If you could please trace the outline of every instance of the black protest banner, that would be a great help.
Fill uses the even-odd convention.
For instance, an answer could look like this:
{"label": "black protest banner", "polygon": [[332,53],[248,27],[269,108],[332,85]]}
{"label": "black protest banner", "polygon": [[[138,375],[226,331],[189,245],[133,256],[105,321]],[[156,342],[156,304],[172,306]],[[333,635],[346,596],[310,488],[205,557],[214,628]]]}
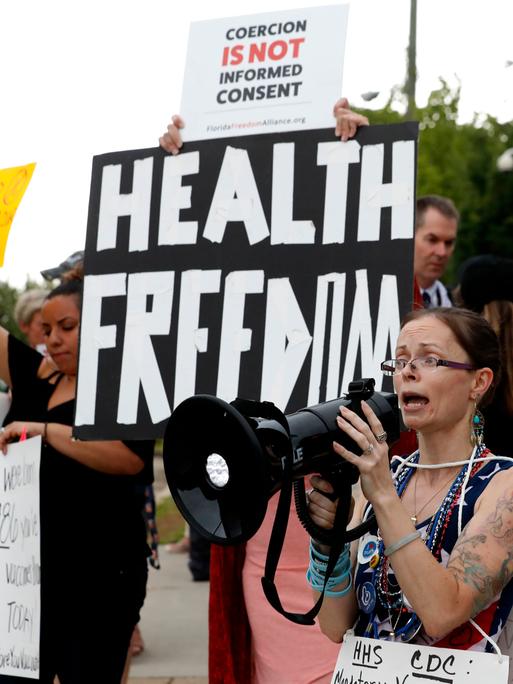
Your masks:
{"label": "black protest banner", "polygon": [[185,143],[180,156],[168,156],[159,148],[106,154],[94,157],[85,256],[85,275],[74,435],[82,439],[147,438],[161,436],[173,407],[192,394],[208,393],[230,401],[237,396],[271,401],[287,412],[342,395],[354,377],[375,377],[380,388],[379,362],[391,355],[402,314],[412,307],[412,276],[417,124],[361,128],[356,138],[344,144],[334,138],[333,129]]}

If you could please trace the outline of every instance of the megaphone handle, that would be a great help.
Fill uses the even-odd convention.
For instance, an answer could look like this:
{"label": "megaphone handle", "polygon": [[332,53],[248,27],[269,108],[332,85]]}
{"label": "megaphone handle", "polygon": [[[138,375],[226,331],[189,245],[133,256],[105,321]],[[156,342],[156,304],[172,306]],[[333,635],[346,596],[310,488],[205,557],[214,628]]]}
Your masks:
{"label": "megaphone handle", "polygon": [[[347,542],[345,537],[351,499],[351,483],[346,480],[339,479],[338,481],[330,480],[334,487],[334,493],[330,495],[323,492],[318,492],[332,500],[339,499],[340,503],[337,509],[338,520],[331,529],[321,528],[313,522],[308,512],[303,480],[294,480],[294,494],[296,510],[299,519],[303,526],[311,537],[323,544],[332,545],[340,538]],[[346,517],[338,513],[343,506],[347,509]]]}
{"label": "megaphone handle", "polygon": [[[362,536],[372,529],[377,527],[376,519],[374,514],[370,515],[366,520],[357,526],[348,530],[347,524],[352,494],[352,485],[347,479],[339,477],[334,479],[330,479],[335,489],[335,493],[339,498],[339,505],[337,509],[335,522],[331,531],[336,539],[339,534],[342,533],[344,544],[355,540]],[[338,516],[343,503],[346,512],[340,515],[340,523]],[[333,544],[333,537],[330,543]]]}

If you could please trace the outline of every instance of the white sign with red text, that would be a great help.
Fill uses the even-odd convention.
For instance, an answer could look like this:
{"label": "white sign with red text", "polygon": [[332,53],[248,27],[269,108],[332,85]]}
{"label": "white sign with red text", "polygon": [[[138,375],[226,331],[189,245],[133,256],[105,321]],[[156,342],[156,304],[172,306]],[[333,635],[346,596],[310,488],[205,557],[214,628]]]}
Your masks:
{"label": "white sign with red text", "polygon": [[182,137],[187,141],[265,133],[325,128],[333,125],[332,106],[342,93],[343,62],[348,12],[348,5],[334,5],[197,22],[191,23],[182,97],[181,113],[186,124]]}
{"label": "white sign with red text", "polygon": [[7,455],[1,455],[0,479],[0,675],[8,675],[39,680],[40,598],[40,539],[39,472],[41,448],[41,437],[36,437],[9,445]]}

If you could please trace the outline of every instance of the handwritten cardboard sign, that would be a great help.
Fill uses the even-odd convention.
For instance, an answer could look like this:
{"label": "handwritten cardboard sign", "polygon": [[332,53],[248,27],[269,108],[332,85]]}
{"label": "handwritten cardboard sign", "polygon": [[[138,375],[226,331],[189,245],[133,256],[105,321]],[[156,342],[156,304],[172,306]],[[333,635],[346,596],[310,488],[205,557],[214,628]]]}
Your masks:
{"label": "handwritten cardboard sign", "polygon": [[348,12],[348,4],[299,9],[191,23],[182,97],[181,112],[186,123],[183,136],[186,141],[296,130],[307,130],[333,126],[332,107],[342,92],[343,61]]}
{"label": "handwritten cardboard sign", "polygon": [[424,683],[451,684],[482,684],[489,682],[495,684],[508,684],[509,657],[505,655],[501,658],[496,654],[422,646],[423,645],[383,641],[346,635],[340,651],[331,684],[402,684],[420,684]]}
{"label": "handwritten cardboard sign", "polygon": [[40,528],[39,505],[39,471],[41,447],[41,437],[36,437],[9,446],[8,453],[0,462],[0,675],[10,675],[33,679],[39,679],[40,595]]}

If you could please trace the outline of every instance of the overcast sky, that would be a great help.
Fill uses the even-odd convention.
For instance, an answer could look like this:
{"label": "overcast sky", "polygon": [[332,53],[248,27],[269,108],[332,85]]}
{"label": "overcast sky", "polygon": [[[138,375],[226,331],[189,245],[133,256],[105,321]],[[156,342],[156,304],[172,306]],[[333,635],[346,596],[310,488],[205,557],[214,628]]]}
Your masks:
{"label": "overcast sky", "polygon": [[[0,122],[0,169],[37,161],[37,167],[13,223],[0,279],[21,288],[28,275],[35,279],[41,269],[55,265],[84,245],[92,155],[111,151],[155,146],[172,113],[179,111],[188,32],[191,21],[291,8],[335,4],[324,1],[249,0],[245,2],[190,0],[179,4],[170,0],[74,0],[19,0],[3,3],[0,60],[2,67]],[[505,67],[508,60],[513,61],[513,3],[508,0],[418,0],[417,64],[419,75],[417,100],[422,106],[441,75],[455,86],[459,77],[462,85],[461,115],[466,121],[476,112],[489,112],[504,120],[513,119],[513,67]],[[383,93],[372,103],[381,107],[392,87],[404,81],[409,24],[409,0],[351,0],[344,68],[343,92],[356,108],[364,104],[359,94],[371,90]]]}

